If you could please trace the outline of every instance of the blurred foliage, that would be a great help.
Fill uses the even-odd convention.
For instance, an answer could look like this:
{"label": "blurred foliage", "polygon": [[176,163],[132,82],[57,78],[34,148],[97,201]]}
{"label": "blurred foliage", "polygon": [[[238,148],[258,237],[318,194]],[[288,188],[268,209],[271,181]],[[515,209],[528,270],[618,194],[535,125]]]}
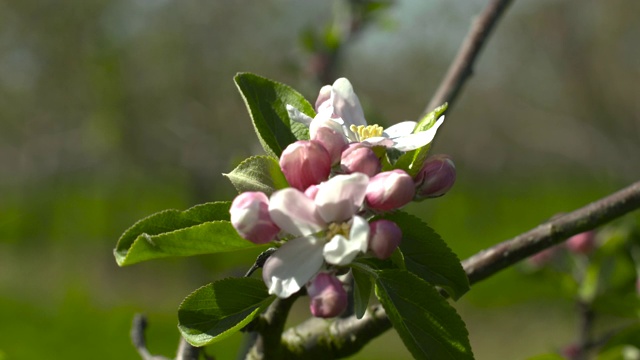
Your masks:
{"label": "blurred foliage", "polygon": [[[295,87],[313,104],[319,87],[309,64],[314,58],[298,46],[304,29],[322,29],[333,20],[332,8],[323,2],[267,1],[258,3],[218,1],[126,0],[47,1],[0,0],[0,312],[0,358],[137,359],[127,334],[134,312],[145,312],[149,317],[148,343],[152,352],[173,355],[177,344],[176,311],[184,295],[213,279],[244,273],[257,254],[245,251],[235,256],[206,256],[117,268],[111,252],[117,239],[135,220],[167,208],[185,209],[200,202],[232,199],[233,187],[219,174],[231,171],[241,158],[261,152],[232,78],[237,71],[252,71]],[[587,2],[575,1],[514,2],[480,58],[476,72],[439,133],[433,152],[451,153],[458,167],[458,183],[447,196],[409,207],[440,233],[461,258],[533,227],[557,213],[574,209],[640,178],[640,126],[637,97],[640,80],[640,24],[637,20],[640,2],[629,0]],[[482,3],[399,0],[382,13],[396,24],[393,28],[367,27],[343,49],[336,74],[350,77],[371,121],[387,125],[419,116]],[[574,323],[571,300],[559,296],[556,285],[512,268],[476,285],[456,306],[467,323],[477,359],[516,359],[557,349],[573,339]],[[359,358],[409,358],[398,339],[390,333],[366,348]],[[207,349],[219,359],[232,359],[241,339],[237,337]]]}

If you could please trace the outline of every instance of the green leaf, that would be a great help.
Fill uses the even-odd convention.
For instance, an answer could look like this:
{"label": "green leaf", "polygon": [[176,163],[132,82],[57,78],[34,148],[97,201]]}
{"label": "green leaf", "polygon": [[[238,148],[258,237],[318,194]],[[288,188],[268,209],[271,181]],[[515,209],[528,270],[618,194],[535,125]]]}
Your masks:
{"label": "green leaf", "polygon": [[354,281],[354,290],[353,294],[354,298],[354,312],[357,318],[361,319],[364,315],[368,306],[369,300],[371,295],[372,285],[372,278],[369,273],[358,267],[352,267],[352,273]]}
{"label": "green leaf", "polygon": [[173,210],[166,210],[152,215],[139,221],[130,228],[126,230],[119,240],[114,251],[115,258],[119,266],[125,266],[148,260],[176,256],[186,256],[224,252],[248,248],[257,246],[256,245],[240,237],[229,221],[229,214],[230,202],[215,202],[195,206],[185,211]]}
{"label": "green leaf", "polygon": [[191,344],[195,346],[204,346],[223,339],[242,329],[265,309],[276,297],[269,295],[263,281],[251,278],[228,278],[209,284],[198,289],[185,298],[178,310],[179,329],[184,338]]}
{"label": "green leaf", "polygon": [[245,160],[229,173],[224,175],[230,180],[239,193],[247,191],[259,191],[269,195],[276,190],[289,187],[289,185],[281,170],[277,159],[267,156],[254,156]]}
{"label": "green leaf", "polygon": [[382,270],[377,273],[375,288],[376,295],[385,309],[394,327],[408,349],[416,359],[455,360],[473,359],[473,355],[468,338],[468,332],[463,321],[454,309],[438,292],[435,288],[409,272],[401,270]]}
{"label": "green leaf", "polygon": [[[415,177],[418,173],[427,157],[431,144],[429,144],[421,148],[409,151],[400,156],[394,165],[394,168],[406,171],[410,176]],[[416,133],[430,129],[435,123],[438,118],[446,111],[449,104],[445,103],[423,117],[417,124],[413,132]]]}
{"label": "green leaf", "polygon": [[310,103],[300,94],[289,86],[249,73],[238,73],[234,79],[251,116],[256,133],[263,147],[268,154],[278,158],[285,147],[297,140],[309,139],[308,129],[302,124],[296,122],[292,124],[286,108],[287,103],[310,117],[314,117],[315,113]]}
{"label": "green leaf", "polygon": [[440,286],[454,299],[458,299],[469,290],[469,283],[465,272],[458,258],[440,237],[437,233],[418,218],[400,211],[394,213],[386,214],[382,218],[395,222],[402,229],[402,240],[399,247],[404,257],[404,262],[407,270],[415,274],[422,279],[434,285]]}

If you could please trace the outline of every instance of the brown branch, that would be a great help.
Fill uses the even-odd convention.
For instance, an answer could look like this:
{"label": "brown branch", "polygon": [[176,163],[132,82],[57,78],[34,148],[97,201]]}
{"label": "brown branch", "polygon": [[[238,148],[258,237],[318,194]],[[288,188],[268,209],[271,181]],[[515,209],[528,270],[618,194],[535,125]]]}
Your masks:
{"label": "brown branch", "polygon": [[447,102],[450,110],[453,102],[462,88],[467,79],[472,75],[474,63],[482,48],[496,24],[498,20],[511,2],[511,0],[491,0],[487,6],[479,16],[473,21],[472,25],[457,54],[450,66],[445,76],[425,110],[422,117],[434,109],[434,108]]}
{"label": "brown branch", "polygon": [[[147,320],[145,316],[141,314],[136,314],[133,320],[130,335],[133,344],[139,354],[143,360],[170,360],[169,358],[157,355],[152,355],[146,347],[145,331],[147,326]],[[191,345],[181,337],[178,349],[176,356],[176,360],[198,360],[201,349]]]}
{"label": "brown branch", "polygon": [[[529,231],[496,245],[473,256],[462,262],[463,266],[471,284],[474,284],[540,251],[555,245],[576,234],[595,228],[640,208],[640,181],[628,187],[570,213],[557,217]],[[308,320],[297,327],[289,330],[283,335],[284,349],[289,350],[288,357],[293,358],[302,353],[300,349],[314,349],[314,351],[324,351],[326,358],[347,356],[358,351],[369,341],[391,327],[390,323],[383,309],[379,306],[372,306],[362,320],[357,320],[355,316],[334,321],[330,326],[319,326],[316,319]],[[335,329],[341,329],[336,334]]]}
{"label": "brown branch", "polygon": [[561,242],[571,236],[597,227],[613,220],[629,212],[640,208],[640,182],[636,182],[628,187],[579,209],[567,214],[558,217],[512,239],[498,244],[471,257],[463,262],[463,266],[469,278],[470,283],[474,283],[494,274],[503,269],[510,266],[527,257]]}
{"label": "brown branch", "polygon": [[267,309],[251,326],[250,330],[258,333],[244,357],[249,360],[281,359],[283,350],[280,339],[283,332],[288,314],[293,304],[306,291],[300,291],[285,299],[277,298]]}

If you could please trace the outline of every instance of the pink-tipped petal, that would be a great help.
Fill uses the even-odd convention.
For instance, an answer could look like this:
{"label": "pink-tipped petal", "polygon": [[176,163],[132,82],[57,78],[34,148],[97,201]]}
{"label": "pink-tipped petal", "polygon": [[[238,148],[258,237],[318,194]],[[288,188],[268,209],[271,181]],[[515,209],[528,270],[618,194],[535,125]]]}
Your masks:
{"label": "pink-tipped petal", "polygon": [[316,233],[324,228],[326,224],[317,212],[317,207],[314,201],[298,190],[291,188],[287,188],[274,192],[270,198],[269,209],[269,214],[274,223],[286,232],[295,236],[302,236]]}
{"label": "pink-tipped petal", "polygon": [[317,210],[322,219],[327,223],[344,221],[350,219],[360,207],[363,202],[368,182],[369,182],[369,176],[359,173],[348,175],[337,175],[321,185],[315,199]]}

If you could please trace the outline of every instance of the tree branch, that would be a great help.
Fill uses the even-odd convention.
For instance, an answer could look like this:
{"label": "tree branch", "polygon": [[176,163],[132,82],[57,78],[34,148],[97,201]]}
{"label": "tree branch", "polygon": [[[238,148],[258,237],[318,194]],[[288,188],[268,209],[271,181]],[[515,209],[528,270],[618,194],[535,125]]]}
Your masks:
{"label": "tree branch", "polygon": [[[157,355],[152,355],[146,347],[145,331],[147,326],[147,320],[145,316],[141,314],[136,314],[133,320],[130,335],[133,344],[139,354],[143,360],[170,360],[169,358]],[[201,349],[193,346],[181,337],[175,360],[198,360]]]}
{"label": "tree branch", "polygon": [[[463,266],[471,284],[474,284],[536,253],[559,243],[576,234],[595,228],[640,208],[640,182],[636,182],[628,187],[572,212],[555,218],[529,231],[482,251],[462,262]],[[283,336],[284,349],[289,351],[286,355],[291,358],[297,358],[295,354],[301,354],[301,349],[311,349],[326,354],[326,358],[347,356],[358,351],[369,341],[392,326],[380,305],[371,307],[363,319],[358,320],[353,316],[335,321],[329,325],[324,321],[324,326],[315,319],[307,320],[297,327],[289,330]]]}
{"label": "tree branch", "polygon": [[511,2],[511,0],[491,0],[490,2],[480,15],[473,21],[472,25],[457,54],[450,66],[445,76],[425,110],[422,117],[443,103],[448,102],[450,111],[453,102],[468,78],[472,75],[474,63],[482,48],[496,24],[498,20]]}
{"label": "tree branch", "polygon": [[246,355],[246,359],[254,360],[273,359],[281,359],[283,350],[280,338],[283,332],[289,311],[294,303],[305,291],[300,291],[285,299],[277,298],[257,320],[252,326],[251,331],[257,331],[257,336],[253,344],[249,349]]}

